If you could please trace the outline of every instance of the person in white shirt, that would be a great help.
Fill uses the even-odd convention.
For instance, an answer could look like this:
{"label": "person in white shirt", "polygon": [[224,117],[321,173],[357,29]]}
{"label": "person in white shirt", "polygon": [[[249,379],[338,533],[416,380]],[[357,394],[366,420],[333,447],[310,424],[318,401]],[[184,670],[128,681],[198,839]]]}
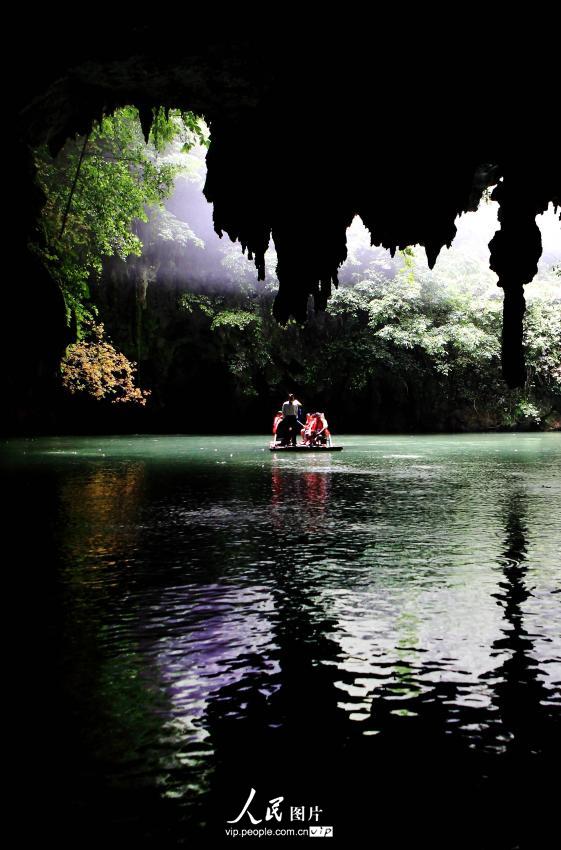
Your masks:
{"label": "person in white shirt", "polygon": [[296,445],[296,439],[298,431],[298,418],[299,408],[303,405],[295,398],[294,394],[290,393],[287,400],[282,404],[283,422],[285,439],[294,446]]}

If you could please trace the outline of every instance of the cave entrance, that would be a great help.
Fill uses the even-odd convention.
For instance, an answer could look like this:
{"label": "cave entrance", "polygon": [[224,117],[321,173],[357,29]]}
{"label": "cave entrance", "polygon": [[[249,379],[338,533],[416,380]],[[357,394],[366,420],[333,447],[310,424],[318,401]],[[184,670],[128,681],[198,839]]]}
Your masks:
{"label": "cave entrance", "polygon": [[[265,417],[289,384],[328,407],[343,393],[351,413],[339,423],[351,428],[353,419],[378,430],[464,428],[553,421],[556,407],[548,390],[557,364],[553,356],[545,365],[535,342],[540,333],[552,335],[560,286],[555,269],[561,258],[554,208],[537,218],[545,243],[527,317],[531,376],[523,390],[497,397],[501,298],[497,275],[489,269],[489,252],[500,229],[500,185],[486,188],[476,210],[455,217],[449,246],[435,260],[427,246],[413,245],[397,250],[371,244],[373,236],[357,214],[345,230],[345,256],[337,270],[338,286],[329,300],[317,289],[308,294],[305,320],[278,325],[274,314],[279,298],[279,276],[286,254],[279,253],[271,232],[259,260],[244,243],[218,233],[206,160],[212,145],[206,121],[189,111],[153,109],[148,117],[134,107],[123,107],[93,126],[88,134],[68,140],[54,157],[45,145],[34,151],[38,183],[45,196],[35,250],[63,293],[70,344],[62,365],[64,391],[132,409],[140,407],[151,426],[190,428],[187,397],[205,398],[206,419],[219,423],[221,407],[239,411],[244,398],[252,420],[265,427]],[[335,195],[345,183],[345,156],[330,177]],[[316,254],[317,229],[303,234],[306,252]],[[275,193],[275,179],[264,181],[262,194]],[[236,411],[232,420],[241,428],[243,419]],[[239,147],[243,148],[244,128],[240,129]],[[240,154],[239,170],[248,160]]]}

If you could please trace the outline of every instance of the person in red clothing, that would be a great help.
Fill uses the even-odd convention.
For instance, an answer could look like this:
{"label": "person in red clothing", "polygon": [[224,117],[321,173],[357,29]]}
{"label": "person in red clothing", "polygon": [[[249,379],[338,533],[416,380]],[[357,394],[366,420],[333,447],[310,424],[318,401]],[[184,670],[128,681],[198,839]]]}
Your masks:
{"label": "person in red clothing", "polygon": [[281,424],[284,418],[282,410],[277,412],[274,419],[272,431],[274,438],[274,444],[281,442],[282,443],[284,438],[283,429]]}
{"label": "person in red clothing", "polygon": [[311,430],[310,430],[313,417],[309,412],[306,416],[306,420],[303,427],[300,432],[303,444],[305,445],[309,445],[309,441],[311,434]]}
{"label": "person in red clothing", "polygon": [[274,419],[272,432],[275,436],[277,433],[279,423],[282,421],[283,417],[282,411],[278,411]]}
{"label": "person in red clothing", "polygon": [[317,445],[328,445],[330,442],[330,433],[328,429],[328,424],[323,412],[315,412],[313,416],[311,424],[311,432],[312,444]]}
{"label": "person in red clothing", "polygon": [[309,446],[320,445],[330,445],[330,433],[327,426],[327,421],[323,413],[317,411],[316,413],[308,414],[305,425],[301,432],[304,444]]}
{"label": "person in red clothing", "polygon": [[324,413],[317,414],[321,417],[321,425],[320,438],[325,440],[325,445],[330,446],[331,444],[331,436],[330,432],[328,428],[328,424]]}

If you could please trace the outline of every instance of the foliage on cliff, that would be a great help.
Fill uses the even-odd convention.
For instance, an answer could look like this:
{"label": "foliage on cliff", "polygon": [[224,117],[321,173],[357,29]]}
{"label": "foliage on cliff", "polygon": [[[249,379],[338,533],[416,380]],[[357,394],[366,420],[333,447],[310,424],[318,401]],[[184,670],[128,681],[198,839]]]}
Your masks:
{"label": "foliage on cliff", "polygon": [[63,387],[72,395],[77,395],[83,398],[98,401],[107,401],[114,404],[131,404],[145,405],[150,392],[136,387],[136,365],[120,352],[106,339],[103,324],[92,324],[88,329],[87,338],[69,346],[61,365],[61,370]]}
{"label": "foliage on cliff", "polygon": [[35,247],[62,289],[70,316],[74,318],[79,336],[83,322],[95,316],[90,299],[90,283],[101,275],[103,258],[116,256],[125,259],[142,254],[142,243],[136,231],[138,222],[147,222],[150,208],[161,206],[173,189],[175,179],[185,165],[177,150],[185,151],[207,137],[202,121],[191,113],[174,112],[167,114],[162,109],[156,110],[148,144],[144,140],[137,109],[126,106],[96,124],[88,136],[69,140],[55,159],[51,157],[45,146],[36,152],[37,179],[46,196],[40,224],[42,233]]}
{"label": "foliage on cliff", "polygon": [[561,416],[561,298],[548,290],[547,281],[554,283],[552,275],[543,279],[537,292],[529,295],[525,326],[528,376],[525,388],[509,391],[502,380],[500,368],[501,301],[493,280],[481,280],[479,263],[450,261],[433,272],[407,258],[396,272],[389,275],[371,267],[358,283],[341,287],[331,299],[326,313],[311,317],[304,328],[293,322],[282,328],[271,318],[272,286],[256,291],[241,288],[235,293],[211,296],[191,294],[180,296],[179,310],[199,311],[199,320],[208,327],[217,358],[228,367],[232,386],[239,397],[256,398],[266,386],[271,396],[291,385],[310,400],[321,399],[324,407],[339,407],[339,398],[363,407],[363,421],[392,423],[392,410],[376,411],[371,407],[393,405],[419,411],[417,424],[447,422],[449,427],[530,427],[554,424]]}
{"label": "foliage on cliff", "polygon": [[[202,121],[191,113],[155,111],[148,144],[144,140],[137,109],[125,107],[102,119],[86,137],[69,140],[55,159],[44,146],[36,152],[37,179],[46,197],[40,223],[41,235],[33,247],[59,284],[65,299],[68,321],[73,327],[78,342],[69,348],[61,368],[63,386],[72,394],[79,392],[93,398],[144,405],[148,394],[134,386],[134,366],[103,337],[103,325],[95,325],[98,313],[91,299],[91,283],[101,278],[104,258],[117,257],[124,261],[132,256],[141,257],[143,245],[137,231],[140,222],[145,222],[172,192],[175,179],[185,166],[184,160],[176,155],[178,148],[185,154],[196,142],[206,144],[207,135]],[[186,225],[168,233],[169,240],[184,241],[191,233]],[[162,222],[167,223],[166,210],[161,210]]]}

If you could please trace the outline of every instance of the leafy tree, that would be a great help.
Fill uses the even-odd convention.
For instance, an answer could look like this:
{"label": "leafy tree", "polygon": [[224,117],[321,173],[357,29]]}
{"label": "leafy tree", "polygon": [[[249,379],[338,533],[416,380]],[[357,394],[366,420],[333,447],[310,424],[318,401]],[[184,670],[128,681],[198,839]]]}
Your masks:
{"label": "leafy tree", "polygon": [[456,415],[487,426],[542,425],[555,409],[561,409],[561,312],[559,302],[547,294],[548,276],[538,294],[528,300],[525,337],[528,367],[528,383],[522,390],[506,391],[500,369],[500,344],[502,304],[492,275],[471,259],[451,258],[432,273],[407,253],[393,274],[378,264],[369,266],[360,282],[337,289],[324,314],[311,318],[306,327],[291,323],[283,329],[271,317],[272,286],[253,290],[245,284],[234,293],[218,296],[187,294],[181,298],[208,321],[208,329],[216,335],[215,346],[240,395],[256,396],[258,387],[266,384],[274,394],[274,387],[297,383],[308,397],[323,397],[326,404],[338,396],[360,399],[370,387],[390,382],[401,387],[401,398],[420,405],[424,394],[431,403],[436,420],[457,411]]}
{"label": "leafy tree", "polygon": [[141,256],[142,243],[135,229],[135,223],[148,221],[148,208],[160,205],[171,192],[176,178],[182,167],[180,162],[160,155],[175,141],[185,150],[207,137],[202,122],[191,113],[166,113],[161,109],[155,111],[149,144],[145,143],[136,108],[124,107],[95,125],[88,137],[68,141],[56,158],[52,159],[45,146],[36,152],[37,178],[47,197],[41,219],[43,239],[35,247],[60,285],[65,297],[69,317],[74,314],[79,336],[84,320],[94,318],[95,311],[90,301],[90,281],[101,276],[103,257],[117,256],[124,260],[131,255]]}
{"label": "leafy tree", "polygon": [[146,390],[142,390],[135,385],[135,365],[113,346],[105,337],[103,324],[94,324],[90,328],[90,341],[81,340],[69,346],[61,365],[61,370],[63,387],[72,395],[77,395],[97,401],[108,401],[114,404],[134,404],[145,405],[150,393]]}

